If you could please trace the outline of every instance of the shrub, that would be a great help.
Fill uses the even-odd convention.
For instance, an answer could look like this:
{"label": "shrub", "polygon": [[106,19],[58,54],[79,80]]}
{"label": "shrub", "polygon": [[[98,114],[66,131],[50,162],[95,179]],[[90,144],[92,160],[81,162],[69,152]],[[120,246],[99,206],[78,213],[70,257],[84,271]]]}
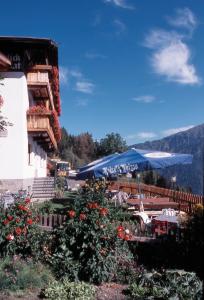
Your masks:
{"label": "shrub", "polygon": [[58,299],[63,300],[68,300],[66,299],[73,300],[91,300],[95,299],[95,295],[96,291],[95,287],[89,284],[82,282],[70,282],[67,278],[63,278],[62,282],[56,281],[51,282],[45,290],[44,292],[44,296],[52,300]]}
{"label": "shrub", "polygon": [[[114,279],[116,275],[117,266],[123,266],[131,263],[132,257],[126,241],[130,239],[130,234],[125,232],[125,227],[120,231],[117,229],[119,224],[114,221],[114,217],[105,197],[104,196],[104,184],[101,182],[85,186],[82,190],[79,198],[75,199],[73,206],[67,213],[67,219],[61,228],[55,229],[53,237],[54,243],[52,256],[50,261],[57,276],[62,277],[65,273],[71,281],[77,279],[98,283]],[[58,267],[60,263],[61,268]]]}
{"label": "shrub", "polygon": [[17,256],[11,257],[8,256],[0,260],[0,290],[3,291],[7,290],[12,291],[16,291],[29,289],[40,288],[44,288],[53,278],[50,270],[46,267],[39,263],[35,263],[31,260],[24,260]]}
{"label": "shrub", "polygon": [[157,271],[149,272],[145,271],[139,274],[135,282],[129,286],[129,291],[130,299],[186,299],[193,300],[191,299],[202,300],[202,282],[198,278],[195,273],[186,272],[182,270],[164,270],[161,272],[155,272]]}
{"label": "shrub", "polygon": [[183,234],[181,238],[180,245],[182,255],[182,259],[183,259],[185,264],[187,263],[189,270],[192,270],[199,274],[200,277],[203,278],[204,262],[203,258],[204,242],[203,238],[204,230],[204,210],[202,205],[197,205],[194,215],[191,216],[187,221],[184,227],[184,229]]}
{"label": "shrub", "polygon": [[19,254],[23,256],[27,256],[31,255],[37,259],[42,255],[44,245],[46,241],[47,233],[42,232],[39,228],[37,224],[38,218],[35,212],[31,209],[30,204],[30,198],[20,199],[10,206],[7,210],[0,213],[0,252],[1,256]]}

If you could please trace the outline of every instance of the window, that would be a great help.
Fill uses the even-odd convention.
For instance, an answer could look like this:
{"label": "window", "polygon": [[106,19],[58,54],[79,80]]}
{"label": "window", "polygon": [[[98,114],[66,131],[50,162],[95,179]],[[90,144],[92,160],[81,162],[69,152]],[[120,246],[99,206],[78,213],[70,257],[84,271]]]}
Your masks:
{"label": "window", "polygon": [[31,156],[32,148],[31,144],[28,144],[28,164],[31,165]]}

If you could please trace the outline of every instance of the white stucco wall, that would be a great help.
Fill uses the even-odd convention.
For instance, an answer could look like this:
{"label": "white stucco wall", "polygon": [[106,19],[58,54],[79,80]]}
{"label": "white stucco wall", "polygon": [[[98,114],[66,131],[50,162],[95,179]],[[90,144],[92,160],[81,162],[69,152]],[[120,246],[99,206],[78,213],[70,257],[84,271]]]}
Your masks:
{"label": "white stucco wall", "polygon": [[46,161],[47,157],[46,154],[40,146],[29,136],[29,142],[32,146],[32,157],[30,166],[28,163],[28,142],[27,123],[26,112],[29,106],[29,99],[26,78],[23,72],[10,72],[8,73],[0,73],[4,78],[3,83],[4,85],[0,87],[0,93],[3,97],[4,103],[2,110],[3,115],[7,117],[9,121],[13,123],[14,126],[8,127],[8,133],[7,137],[0,137],[0,179],[21,179],[39,177],[46,177]]}

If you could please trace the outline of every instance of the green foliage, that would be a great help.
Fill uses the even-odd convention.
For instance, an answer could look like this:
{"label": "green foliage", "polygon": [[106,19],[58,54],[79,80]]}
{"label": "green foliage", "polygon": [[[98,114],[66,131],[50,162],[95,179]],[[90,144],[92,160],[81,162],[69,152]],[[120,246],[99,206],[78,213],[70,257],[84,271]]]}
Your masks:
{"label": "green foliage", "polygon": [[182,270],[165,270],[161,272],[154,271],[150,272],[144,271],[139,274],[135,282],[130,285],[128,290],[129,290],[130,299],[181,299],[179,300],[187,299],[191,300],[192,299],[202,299],[202,282],[198,278],[195,273],[186,272]]}
{"label": "green foliage", "polygon": [[73,168],[77,168],[93,160],[97,157],[105,156],[117,152],[122,152],[128,149],[126,143],[118,133],[113,133],[107,134],[105,138],[102,139],[98,142],[93,140],[92,135],[88,132],[79,134],[81,135],[76,136],[68,134],[65,128],[61,129],[62,136],[61,140],[59,144],[59,155],[62,159],[70,162]]}
{"label": "green foliage", "polygon": [[44,201],[38,208],[39,212],[43,214],[52,214],[54,212],[54,208],[52,203],[49,199],[48,201]]}
{"label": "green foliage", "polygon": [[39,263],[35,263],[30,259],[26,261],[17,256],[11,257],[8,256],[0,260],[0,290],[3,291],[7,290],[12,291],[16,291],[37,288],[44,288],[48,283],[54,279],[49,269],[41,264]]}
{"label": "green foliage", "polygon": [[[116,223],[110,207],[104,195],[104,191],[106,187],[103,182],[98,182],[85,185],[81,192],[78,199],[75,199],[72,207],[67,214],[67,219],[63,226],[55,230],[53,238],[54,242],[52,255],[50,261],[57,276],[61,277],[65,274],[70,280],[74,280],[78,279],[97,283],[112,280],[116,275],[117,266],[122,266],[131,262],[132,256],[128,248],[127,242],[117,236],[117,229],[118,223]],[[123,236],[127,239],[127,234]]]}
{"label": "green foliage", "polygon": [[194,270],[203,278],[203,259],[204,243],[203,239],[204,229],[204,210],[202,205],[197,205],[197,207],[193,216],[189,217],[186,223],[185,225],[184,223],[184,228],[182,238],[181,236],[180,246],[182,250],[182,254],[189,267]]}
{"label": "green foliage", "polygon": [[125,140],[124,141],[120,135],[121,134],[115,133],[109,133],[111,134],[107,134],[105,138],[101,139],[99,143],[97,145],[97,157],[104,156],[117,152],[125,152],[123,151],[127,150],[127,146]]}
{"label": "green foliage", "polygon": [[87,132],[88,133],[83,133],[77,136],[71,135],[68,134],[65,128],[62,128],[61,132],[62,136],[61,140],[59,144],[59,154],[62,159],[70,162],[73,168],[76,168],[89,162],[94,159],[95,159],[95,144],[93,140],[92,135]]}
{"label": "green foliage", "polygon": [[63,278],[62,282],[56,281],[51,282],[45,290],[43,295],[51,300],[68,300],[66,299],[73,300],[91,300],[95,299],[95,295],[96,291],[95,287],[89,284],[82,282],[70,282],[67,278]]}

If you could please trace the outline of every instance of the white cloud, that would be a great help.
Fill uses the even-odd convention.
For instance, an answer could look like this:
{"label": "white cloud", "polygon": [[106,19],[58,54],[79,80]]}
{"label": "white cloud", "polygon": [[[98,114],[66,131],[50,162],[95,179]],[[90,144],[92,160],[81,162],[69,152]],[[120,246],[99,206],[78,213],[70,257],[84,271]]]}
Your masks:
{"label": "white cloud", "polygon": [[68,68],[61,66],[59,68],[59,75],[60,83],[66,85],[68,82]]}
{"label": "white cloud", "polygon": [[111,3],[119,7],[127,9],[134,9],[134,6],[131,5],[127,3],[127,0],[104,0],[105,3]]}
{"label": "white cloud", "polygon": [[119,35],[123,34],[126,30],[126,25],[121,21],[117,19],[116,18],[113,22],[114,25],[116,29],[116,34]]}
{"label": "white cloud", "polygon": [[145,40],[145,46],[154,49],[151,59],[151,64],[156,74],[162,75],[166,77],[168,81],[176,82],[182,84],[194,85],[200,83],[200,79],[196,73],[196,70],[193,64],[190,63],[191,55],[190,50],[186,44],[182,41],[183,37],[175,32],[170,32],[162,30],[152,30]]}
{"label": "white cloud", "polygon": [[146,103],[150,103],[154,101],[155,101],[155,97],[152,95],[141,95],[143,96],[133,97],[132,100],[138,102],[144,103],[148,104]]}
{"label": "white cloud", "polygon": [[95,85],[92,83],[88,81],[86,81],[80,80],[82,81],[77,81],[76,83],[75,90],[80,92],[88,94],[92,94],[94,90]]}
{"label": "white cloud", "polygon": [[86,52],[85,55],[86,58],[89,59],[105,59],[108,57],[104,55],[99,53],[93,52]]}
{"label": "white cloud", "polygon": [[83,75],[79,70],[75,69],[73,69],[69,70],[70,77],[71,76],[77,78],[82,78],[83,76]]}
{"label": "white cloud", "polygon": [[167,19],[170,25],[177,27],[184,28],[189,29],[187,30],[193,31],[197,25],[197,21],[195,16],[192,11],[188,8],[184,8],[180,9],[177,9],[176,11],[176,15],[173,17],[167,17]]}
{"label": "white cloud", "polygon": [[129,135],[125,138],[128,140],[137,139],[141,140],[150,139],[157,137],[157,134],[153,132],[140,132],[138,133]]}
{"label": "white cloud", "polygon": [[165,130],[161,132],[163,136],[167,136],[175,134],[179,132],[185,131],[190,129],[194,127],[194,125],[188,125],[190,126],[186,126],[177,128],[173,128]]}

